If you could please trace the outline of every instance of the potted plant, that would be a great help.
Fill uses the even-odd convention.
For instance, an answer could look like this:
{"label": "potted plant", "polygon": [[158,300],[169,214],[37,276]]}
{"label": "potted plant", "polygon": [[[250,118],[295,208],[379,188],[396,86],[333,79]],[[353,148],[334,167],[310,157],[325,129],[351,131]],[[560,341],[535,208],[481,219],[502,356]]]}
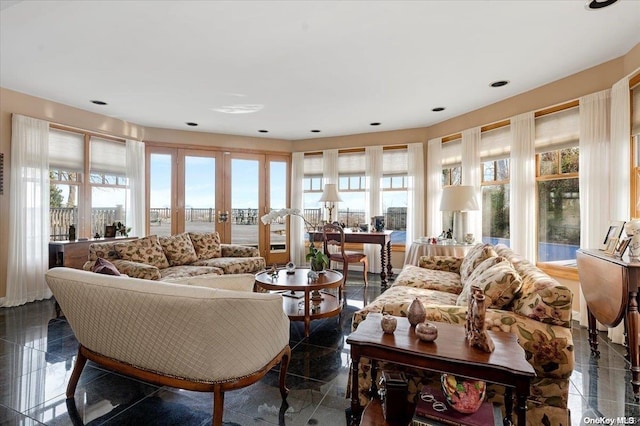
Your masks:
{"label": "potted plant", "polygon": [[329,258],[323,251],[316,248],[312,241],[309,246],[309,251],[306,255],[306,260],[310,262],[311,268],[313,271],[320,272],[325,270],[329,265]]}

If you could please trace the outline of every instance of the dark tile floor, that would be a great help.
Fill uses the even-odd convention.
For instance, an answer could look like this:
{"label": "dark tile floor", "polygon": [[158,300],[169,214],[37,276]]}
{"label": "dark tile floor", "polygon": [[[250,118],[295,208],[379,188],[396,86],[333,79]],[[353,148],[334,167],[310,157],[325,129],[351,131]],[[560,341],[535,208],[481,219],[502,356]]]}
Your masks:
{"label": "dark tile floor", "polygon": [[[72,417],[65,400],[65,389],[74,364],[77,347],[73,333],[64,318],[56,318],[54,303],[50,300],[0,310],[0,425],[37,425],[42,423],[52,425],[88,424],[125,425],[206,425],[211,423],[212,395],[150,385],[110,372],[91,363],[85,368],[76,392],[76,413]],[[349,332],[352,313],[381,294],[379,277],[370,274],[370,285],[365,289],[359,274],[353,273],[347,285],[347,308],[340,318],[313,321],[309,338],[304,338],[302,323],[291,323],[292,358],[286,383],[291,390],[286,409],[281,413],[281,402],[277,385],[277,371],[272,371],[261,381],[244,389],[227,393],[225,399],[224,422],[230,425],[278,424],[283,422],[287,425],[345,425],[345,409],[350,405],[345,396],[349,363],[349,346],[344,342]],[[573,425],[592,424],[602,417],[615,419],[619,416],[627,416],[627,424],[636,424],[640,415],[640,405],[633,402],[629,371],[623,346],[608,343],[604,334],[599,337],[601,356],[598,361],[591,358],[585,329],[575,326],[574,334],[576,364],[572,377],[569,403]]]}

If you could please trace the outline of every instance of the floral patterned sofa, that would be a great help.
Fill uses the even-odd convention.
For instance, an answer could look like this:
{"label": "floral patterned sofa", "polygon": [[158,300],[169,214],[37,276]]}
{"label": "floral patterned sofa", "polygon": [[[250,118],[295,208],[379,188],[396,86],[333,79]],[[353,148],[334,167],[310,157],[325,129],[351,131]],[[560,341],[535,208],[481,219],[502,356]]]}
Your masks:
{"label": "floral patterned sofa", "polygon": [[230,274],[253,273],[265,269],[265,260],[260,256],[257,248],[233,244],[221,244],[218,233],[198,233],[186,232],[180,234],[160,237],[153,235],[126,242],[113,241],[90,244],[88,261],[83,265],[83,269],[91,271],[98,258],[105,259],[112,263],[120,273],[136,278],[155,280],[167,280],[207,274]]}
{"label": "floral patterned sofa", "polygon": [[[490,307],[486,312],[485,323],[488,329],[514,333],[525,352],[527,359],[535,369],[537,377],[532,382],[527,415],[527,424],[569,425],[569,411],[567,407],[569,380],[574,364],[574,350],[571,330],[572,292],[504,245],[477,244],[463,258],[447,256],[422,256],[418,266],[405,265],[392,286],[353,316],[352,330],[371,312],[380,312],[398,316],[406,316],[410,304],[416,297],[424,304],[428,321],[452,323],[463,327],[466,319],[468,292],[472,284],[480,286],[491,301]],[[437,379],[432,372],[386,364],[381,367],[404,371],[409,381],[409,400],[413,401],[422,384]],[[360,363],[359,378],[360,403],[364,406],[369,400],[368,390],[371,382],[369,361]],[[504,388],[490,384],[488,394],[494,402],[503,403]]]}

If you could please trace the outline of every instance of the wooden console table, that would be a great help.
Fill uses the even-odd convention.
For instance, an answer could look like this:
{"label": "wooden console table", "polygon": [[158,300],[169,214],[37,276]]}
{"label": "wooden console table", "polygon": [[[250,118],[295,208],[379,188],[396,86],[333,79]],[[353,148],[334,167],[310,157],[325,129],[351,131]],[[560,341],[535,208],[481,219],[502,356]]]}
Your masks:
{"label": "wooden console table", "polygon": [[[388,279],[392,277],[393,275],[391,260],[391,236],[392,230],[387,230],[379,232],[354,232],[345,228],[344,233],[345,243],[380,244],[381,264],[381,270],[380,275],[382,288],[386,288],[388,285]],[[318,231],[309,233],[313,241],[323,241],[323,233]]]}
{"label": "wooden console table", "polygon": [[635,399],[640,400],[640,356],[639,343],[640,323],[638,287],[640,283],[640,261],[632,262],[626,254],[623,258],[606,255],[603,251],[595,249],[578,249],[577,254],[577,264],[581,288],[587,304],[589,339],[592,356],[599,357],[597,338],[596,320],[608,327],[615,327],[624,319],[625,335],[632,376],[631,381]]}
{"label": "wooden console table", "polygon": [[71,241],[49,241],[49,269],[58,266],[63,266],[78,269],[82,269],[83,265],[88,259],[89,248],[90,244],[95,243],[113,241],[128,241],[137,239],[137,237],[118,237],[106,239],[104,238],[96,239],[79,240]]}
{"label": "wooden console table", "polygon": [[[530,382],[536,375],[532,365],[527,362],[524,350],[517,342],[517,337],[512,333],[489,331],[495,345],[495,350],[491,353],[484,352],[467,344],[463,327],[445,323],[437,323],[439,338],[430,344],[420,341],[405,317],[397,317],[397,327],[394,334],[383,334],[380,323],[383,314],[371,313],[345,341],[351,346],[352,369],[351,374],[351,409],[352,413],[351,426],[357,426],[363,410],[359,403],[358,372],[360,358],[364,356],[372,360],[371,376],[372,380],[372,394],[376,391],[376,360],[386,361],[412,367],[454,374],[500,384],[506,386],[505,401],[511,400],[514,388],[517,400],[517,411],[518,425],[526,425],[526,401],[530,392]],[[511,420],[511,404],[505,403],[506,419]],[[380,420],[362,419],[364,424],[384,424]]]}

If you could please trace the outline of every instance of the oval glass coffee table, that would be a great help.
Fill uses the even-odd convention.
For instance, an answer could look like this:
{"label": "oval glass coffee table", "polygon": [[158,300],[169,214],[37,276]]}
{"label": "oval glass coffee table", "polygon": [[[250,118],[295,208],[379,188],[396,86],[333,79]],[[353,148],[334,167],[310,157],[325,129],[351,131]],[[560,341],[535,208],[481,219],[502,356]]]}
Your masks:
{"label": "oval glass coffee table", "polygon": [[[309,337],[310,322],[311,320],[335,316],[341,313],[343,302],[343,275],[339,272],[332,270],[326,270],[318,276],[317,280],[310,280],[308,274],[310,270],[306,268],[297,268],[293,274],[289,274],[284,270],[279,270],[278,276],[272,278],[268,269],[255,275],[256,284],[267,290],[281,292],[283,299],[283,309],[291,321],[304,321],[305,336]],[[321,290],[336,289],[336,295]]]}

